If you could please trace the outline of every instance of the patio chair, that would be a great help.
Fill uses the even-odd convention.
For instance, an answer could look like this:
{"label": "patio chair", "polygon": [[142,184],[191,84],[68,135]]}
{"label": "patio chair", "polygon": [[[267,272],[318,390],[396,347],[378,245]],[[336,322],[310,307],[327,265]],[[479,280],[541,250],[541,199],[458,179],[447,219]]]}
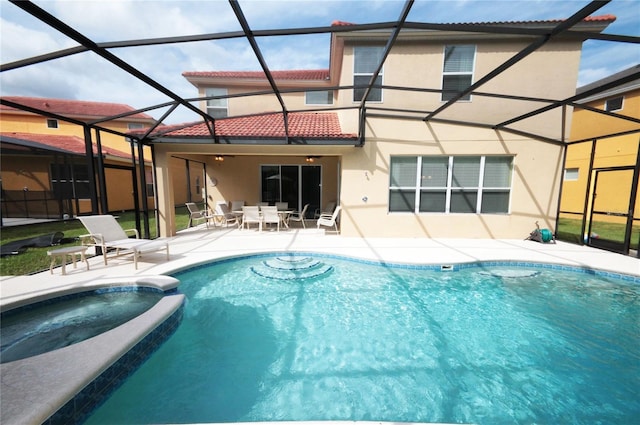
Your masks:
{"label": "patio chair", "polygon": [[338,233],[337,222],[337,218],[342,206],[337,206],[331,215],[327,214],[324,214],[319,217],[317,221],[317,228],[320,229],[320,226],[334,227],[336,233]]}
{"label": "patio chair", "polygon": [[308,208],[310,204],[306,204],[301,211],[297,212],[293,212],[293,213],[289,215],[288,220],[290,222],[292,221],[297,222],[301,222],[304,229],[305,228],[306,229],[305,219],[305,215]]}
{"label": "patio chair", "polygon": [[281,230],[280,229],[280,223],[282,219],[280,215],[276,206],[261,206],[262,218],[262,222],[265,224],[277,224],[277,231]]}
{"label": "patio chair", "polygon": [[209,227],[209,220],[215,217],[211,214],[206,209],[200,210],[195,202],[189,202],[185,204],[189,213],[189,221],[187,227],[189,228],[194,224],[196,220],[204,220],[207,228]]}
{"label": "patio chair", "polygon": [[[161,251],[166,251],[166,259],[169,260],[169,245],[167,240],[153,240],[140,238],[137,229],[130,229],[124,230],[112,215],[94,215],[90,216],[80,216],[78,218],[90,234],[80,236],[83,245],[94,246],[101,249],[104,260],[104,264],[107,265],[107,255],[109,251],[115,252],[115,256],[125,255],[129,253],[133,254],[134,267],[137,271],[139,257],[145,253]],[[132,233],[136,238],[131,238],[127,232]]]}
{"label": "patio chair", "polygon": [[259,226],[259,231],[262,231],[262,225],[263,221],[258,206],[242,206],[243,215],[241,227],[244,228],[246,227],[248,229],[250,224],[255,224],[256,222]]}
{"label": "patio chair", "polygon": [[238,211],[242,210],[243,206],[245,205],[245,201],[241,200],[237,200],[235,201],[231,201],[231,211]]}
{"label": "patio chair", "polygon": [[239,215],[230,211],[226,203],[220,203],[216,206],[216,217],[220,219],[222,224],[227,227],[231,224],[236,225],[240,227]]}
{"label": "patio chair", "polygon": [[337,202],[333,201],[328,203],[327,204],[324,210],[316,209],[314,213],[314,218],[318,218],[322,215],[332,215],[336,207],[336,203]]}
{"label": "patio chair", "polygon": [[283,211],[281,210],[286,210],[290,207],[288,207],[288,202],[276,202],[275,204],[278,210]]}

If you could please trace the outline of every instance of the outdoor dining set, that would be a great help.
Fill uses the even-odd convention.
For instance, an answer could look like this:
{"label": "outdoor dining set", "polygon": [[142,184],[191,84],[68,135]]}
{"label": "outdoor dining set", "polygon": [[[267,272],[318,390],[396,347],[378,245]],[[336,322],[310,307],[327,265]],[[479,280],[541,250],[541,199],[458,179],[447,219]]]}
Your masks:
{"label": "outdoor dining set", "polygon": [[199,209],[195,203],[186,203],[190,216],[189,227],[197,220],[202,220],[206,223],[207,229],[211,224],[215,227],[226,227],[232,225],[236,226],[241,229],[248,229],[252,226],[257,226],[258,230],[262,232],[263,226],[272,226],[279,232],[281,227],[288,229],[291,221],[301,222],[303,228],[306,228],[305,219],[305,215],[309,205],[305,205],[301,211],[297,211],[289,208],[287,202],[278,202],[274,205],[268,205],[268,203],[258,203],[258,205],[244,205],[244,201],[232,201],[230,207],[227,203],[219,202],[216,206],[215,211]]}

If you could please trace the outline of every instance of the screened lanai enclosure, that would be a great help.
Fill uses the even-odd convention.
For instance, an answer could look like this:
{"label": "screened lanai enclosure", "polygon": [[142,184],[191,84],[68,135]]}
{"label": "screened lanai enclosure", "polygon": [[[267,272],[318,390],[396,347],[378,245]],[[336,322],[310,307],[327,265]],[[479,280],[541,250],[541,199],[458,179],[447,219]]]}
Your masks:
{"label": "screened lanai enclosure", "polygon": [[[148,99],[163,99],[155,103],[151,102],[131,112],[153,114],[156,124],[144,129],[117,133],[131,145],[131,165],[143,200],[167,188],[146,186],[144,161],[153,161],[153,182],[163,181],[163,165],[155,155],[164,148],[168,136],[199,122],[198,132],[173,138],[171,143],[206,146],[207,157],[226,157],[225,168],[243,158],[258,157],[256,179],[259,183],[261,202],[286,201],[297,207],[308,203],[319,210],[328,199],[322,199],[318,190],[326,174],[317,162],[336,159],[331,165],[337,189],[336,200],[340,200],[341,158],[365,148],[371,134],[370,119],[392,119],[429,126],[442,124],[510,134],[561,147],[565,161],[568,150],[589,144],[589,156],[602,141],[623,134],[604,127],[582,139],[571,140],[567,116],[580,108],[631,125],[624,135],[634,135],[635,145],[629,148],[634,161],[617,168],[600,167],[594,158],[590,163],[588,184],[583,187],[580,207],[563,208],[558,200],[555,215],[557,236],[571,241],[624,252],[638,248],[640,219],[637,193],[640,170],[640,116],[592,108],[581,101],[640,79],[640,68],[604,84],[563,98],[536,97],[490,89],[496,79],[557,38],[595,43],[602,49],[602,62],[607,62],[607,49],[631,46],[638,55],[640,36],[581,29],[589,17],[604,12],[611,1],[569,2],[573,12],[538,25],[525,12],[506,21],[491,21],[480,15],[482,5],[466,4],[477,8],[479,17],[472,23],[456,23],[455,8],[448,12],[439,2],[437,12],[428,1],[389,2],[393,9],[381,20],[367,19],[366,7],[360,7],[356,22],[335,21],[332,25],[300,26],[294,14],[281,18],[279,27],[264,27],[259,14],[253,13],[259,1],[208,1],[193,3],[197,15],[233,17],[233,23],[221,28],[211,23],[214,32],[191,33],[185,30],[175,35],[184,22],[150,28],[127,40],[92,27],[69,23],[65,8],[81,7],[73,3],[63,3],[58,7],[48,3],[10,0],[2,9],[46,27],[48,32],[64,39],[64,49],[42,51],[27,57],[14,57],[0,65],[2,79],[35,78],[43,72],[60,72],[81,58],[91,66],[76,69],[76,84],[89,85],[96,79],[111,75],[123,97],[118,101],[136,106]],[[465,75],[451,75],[443,87],[389,84],[384,80],[385,62],[400,39],[419,31],[445,34],[449,37],[524,36],[530,41],[515,54],[469,81]],[[335,85],[300,84],[296,87],[281,88],[273,42],[285,40],[290,46],[281,55],[302,55],[318,39],[328,47],[332,35],[345,34],[365,40],[373,34],[386,34],[379,55],[366,71],[349,84],[337,79]],[[222,46],[251,57],[250,66],[263,74],[269,88],[235,93],[209,91],[209,95],[192,97],[182,75],[170,75],[154,66],[150,58],[171,47],[167,62],[203,63],[211,69],[233,69],[240,56],[222,54]],[[271,106],[267,112],[281,121],[281,133],[260,134],[256,128],[244,132],[229,124],[258,114],[234,115],[230,109],[221,117],[215,107],[228,101],[257,102],[268,98]],[[317,138],[306,136],[297,126],[300,113],[340,113],[347,109],[357,116],[357,133],[326,133]],[[447,111],[456,106],[471,99],[500,99],[505,105],[536,104],[523,113],[518,105],[508,119],[482,120],[471,114],[453,120]],[[115,133],[101,124],[128,114],[91,121],[82,121],[11,101],[2,96],[1,105],[82,126],[87,153],[104,132]],[[87,197],[91,213],[106,212],[105,164],[101,155],[85,157]],[[384,89],[384,93],[434,93],[443,97],[440,106],[433,109],[420,109],[413,105],[388,107],[371,99]],[[557,136],[550,137],[548,132],[525,130],[519,125],[558,110],[563,118],[557,122]],[[301,109],[284,101],[286,93],[313,93],[318,106]],[[158,214],[158,202],[139,204],[141,234],[149,236],[149,219]],[[348,106],[327,104],[322,99],[328,93],[338,94],[349,91],[358,94]],[[158,19],[172,13],[170,2],[139,2]],[[204,200],[208,199],[207,188],[215,186],[211,166],[203,163],[200,177]],[[497,189],[489,208],[508,209],[508,200]],[[102,16],[105,24],[118,19],[129,19],[133,28],[137,20],[116,14]],[[286,2],[289,10],[311,7],[313,3]],[[291,163],[281,158],[288,156],[303,158],[313,163]],[[596,190],[612,185],[622,188],[614,194]],[[563,229],[562,219],[575,220],[572,230]],[[363,170],[366,180],[376,170]],[[337,59],[325,55],[331,67]],[[349,20],[351,16],[327,18]],[[603,223],[614,223],[615,231]],[[510,113],[506,106],[500,113]]]}

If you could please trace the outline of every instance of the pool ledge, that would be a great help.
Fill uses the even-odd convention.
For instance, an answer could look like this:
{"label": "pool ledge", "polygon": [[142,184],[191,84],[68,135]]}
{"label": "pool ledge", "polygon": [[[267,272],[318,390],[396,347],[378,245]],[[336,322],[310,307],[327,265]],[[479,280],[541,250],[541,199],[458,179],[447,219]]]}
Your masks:
{"label": "pool ledge", "polygon": [[2,396],[0,402],[0,423],[5,425],[22,424],[40,424],[44,422],[111,366],[183,305],[185,298],[183,294],[175,293],[164,297],[154,306],[139,316],[109,331],[76,344],[36,356],[0,365],[0,392]]}
{"label": "pool ledge", "polygon": [[98,289],[129,286],[138,286],[154,288],[164,292],[177,288],[180,283],[177,279],[163,275],[146,275],[138,276],[109,278],[95,279],[79,284],[60,286],[54,286],[35,292],[28,292],[10,297],[4,297],[0,298],[0,311],[4,312],[12,309],[58,297],[68,295],[91,291]]}

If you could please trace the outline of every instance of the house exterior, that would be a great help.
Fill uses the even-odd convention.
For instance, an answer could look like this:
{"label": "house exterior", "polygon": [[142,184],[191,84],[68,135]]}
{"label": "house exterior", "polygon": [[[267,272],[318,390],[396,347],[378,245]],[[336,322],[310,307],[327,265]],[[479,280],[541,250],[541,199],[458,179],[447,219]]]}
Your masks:
{"label": "house exterior", "polygon": [[[570,142],[567,149],[561,200],[560,217],[569,220],[578,220],[582,225],[582,234],[577,236],[592,245],[627,253],[630,246],[637,248],[640,230],[640,199],[637,195],[640,136],[640,77],[627,83],[614,87],[583,99],[579,102],[582,107],[575,108],[573,112]],[[584,93],[626,76],[636,73],[640,70],[640,64],[577,89],[577,94]],[[621,114],[632,119],[619,119]]]}
{"label": "house exterior", "polygon": [[[169,210],[175,201],[169,166],[172,156],[193,158],[206,164],[206,198],[211,209],[216,203],[243,200],[247,203],[286,201],[296,210],[309,202],[313,211],[334,200],[342,206],[340,225],[342,235],[364,237],[525,238],[536,225],[555,230],[565,145],[571,115],[559,107],[528,116],[529,112],[575,94],[582,40],[578,37],[557,35],[523,56],[537,36],[481,30],[494,26],[550,31],[562,21],[478,24],[478,32],[459,32],[414,28],[399,32],[388,52],[386,48],[392,29],[332,33],[329,70],[272,71],[272,82],[264,72],[210,72],[188,71],[183,74],[203,98],[201,107],[214,118],[213,122],[162,128],[143,143],[153,144],[158,187],[158,206],[161,211],[160,233],[171,236],[176,230]],[[580,31],[602,32],[615,16],[589,17],[573,27]],[[485,83],[472,93],[462,92],[478,82]],[[351,25],[334,21],[334,27]],[[269,90],[276,86],[278,96]]]}
{"label": "house exterior", "polygon": [[[2,104],[0,110],[2,217],[61,218],[65,215],[71,216],[92,212],[90,199],[92,191],[87,165],[84,128],[78,124],[28,111],[15,108]],[[121,135],[132,129],[150,126],[155,120],[147,114],[139,113],[125,117],[113,119],[101,124],[106,128],[119,133],[100,132],[101,153],[103,158],[108,212],[134,209],[137,205],[133,197],[135,181],[133,171],[131,147]],[[66,116],[81,122],[91,122],[134,111],[129,105],[45,98],[7,96],[2,99],[38,110],[43,110],[54,116]],[[153,185],[152,169],[149,163],[146,168],[146,181]],[[95,162],[97,157],[97,135],[93,135],[93,156]],[[148,201],[153,205],[152,196]]]}

